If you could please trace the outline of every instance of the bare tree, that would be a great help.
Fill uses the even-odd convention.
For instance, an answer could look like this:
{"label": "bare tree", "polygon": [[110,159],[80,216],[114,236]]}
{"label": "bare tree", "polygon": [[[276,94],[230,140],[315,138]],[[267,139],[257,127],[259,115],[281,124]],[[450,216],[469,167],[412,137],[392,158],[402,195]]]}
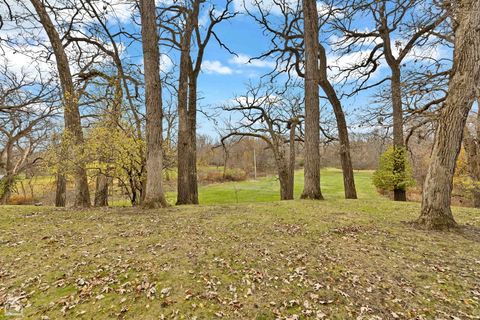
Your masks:
{"label": "bare tree", "polygon": [[424,187],[421,214],[416,223],[430,229],[448,229],[456,226],[450,207],[454,172],[458,155],[460,151],[464,129],[468,115],[474,101],[480,94],[479,84],[480,80],[480,42],[480,2],[475,0],[463,0],[451,4],[452,17],[455,21],[455,40],[454,61],[446,105],[439,120],[431,160]]}
{"label": "bare tree", "polygon": [[[62,40],[56,29],[54,24],[51,19],[42,0],[31,0],[40,21],[50,41],[56,60],[57,68],[63,95],[65,129],[72,137],[72,143],[77,146],[82,146],[83,142],[83,134],[81,124],[80,114],[78,104],[78,96],[74,86],[68,58],[63,45]],[[90,197],[85,166],[82,162],[75,167],[75,199],[74,206],[79,207],[90,207]]]}
{"label": "bare tree", "polygon": [[304,38],[305,58],[305,156],[304,179],[304,189],[302,195],[302,199],[323,199],[320,187],[320,125],[319,102],[319,90],[318,85],[319,79],[318,56],[319,49],[318,36],[318,12],[315,0],[303,0],[304,25],[303,34]]}
{"label": "bare tree", "polygon": [[[342,35],[335,45],[339,54],[348,54],[352,52],[362,53],[363,50],[368,52],[359,63],[352,63],[341,71],[345,74],[346,79],[356,75],[359,83],[354,92],[371,89],[387,81],[391,83],[388,91],[391,108],[391,116],[393,124],[393,142],[394,148],[405,148],[404,127],[404,104],[401,97],[405,95],[402,91],[402,69],[405,65],[407,58],[414,50],[427,43],[432,32],[446,20],[447,15],[442,9],[430,1],[396,0],[364,1],[353,0],[344,2],[346,14],[335,20],[332,24],[336,30],[340,31]],[[378,68],[383,57],[390,70],[390,76],[372,84],[367,82]],[[373,25],[365,31],[357,29],[353,22],[357,18],[366,16],[370,17]],[[394,197],[395,201],[406,201],[406,190],[402,188],[394,188]],[[394,171],[400,173],[405,171],[402,161],[397,161]]]}
{"label": "bare tree", "polygon": [[147,132],[146,136],[147,148],[146,168],[147,172],[145,197],[143,205],[148,208],[164,207],[167,205],[163,189],[163,163],[162,140],[162,103],[160,73],[160,66],[159,39],[157,31],[155,0],[141,0],[139,2],[142,26],[142,41],[144,64],[145,83],[146,127]]}
{"label": "bare tree", "polygon": [[35,164],[40,159],[39,154],[40,148],[45,146],[46,139],[52,128],[52,118],[58,114],[58,101],[54,100],[55,88],[50,83],[28,79],[25,74],[18,75],[12,72],[5,66],[0,77],[0,93],[1,97],[0,104],[0,146],[0,168],[5,174],[0,180],[0,204],[6,204],[15,185],[17,177]]}
{"label": "bare tree", "polygon": [[[276,1],[275,5],[281,15],[276,19],[264,6],[263,1],[255,1],[257,12],[249,11],[250,14],[271,38],[272,48],[257,58],[276,57],[276,69],[269,75],[276,77],[285,73],[290,76],[293,71],[301,78],[305,78],[304,62],[305,54],[302,25],[302,6],[300,2],[295,4],[288,0]],[[340,160],[343,174],[345,198],[350,199],[356,199],[357,197],[350,151],[350,143],[346,117],[339,94],[328,76],[328,70],[332,68],[328,60],[324,44],[318,38],[318,84],[326,96],[334,112],[338,135],[339,149]],[[333,5],[327,7],[320,20],[322,24],[318,26],[320,31],[329,19],[336,14],[337,9]],[[318,13],[314,11],[315,18],[319,19]]]}
{"label": "bare tree", "polygon": [[[177,166],[178,170],[177,191],[177,205],[190,204],[198,204],[197,157],[196,138],[198,93],[197,92],[198,78],[201,71],[205,51],[211,39],[215,39],[221,47],[228,49],[216,34],[215,29],[220,23],[236,16],[236,12],[231,12],[230,7],[234,0],[226,0],[221,10],[215,5],[202,0],[187,0],[163,8],[163,26],[166,36],[161,38],[165,44],[180,51],[179,77],[178,84],[178,131]],[[205,25],[201,25],[199,18],[204,12],[208,19]]]}
{"label": "bare tree", "polygon": [[239,125],[235,126],[230,125],[227,129],[227,133],[222,138],[222,145],[225,146],[225,141],[234,136],[241,137],[250,137],[260,139],[264,141],[272,152],[275,160],[280,184],[280,192],[281,200],[290,200],[294,198],[295,142],[300,139],[297,134],[300,132],[299,128],[303,119],[303,115],[301,114],[302,100],[297,96],[284,94],[278,91],[275,87],[271,85],[267,87],[261,84],[255,86],[249,85],[247,92],[244,96],[237,97],[232,105],[222,107],[224,111],[239,113],[242,118],[238,121]]}

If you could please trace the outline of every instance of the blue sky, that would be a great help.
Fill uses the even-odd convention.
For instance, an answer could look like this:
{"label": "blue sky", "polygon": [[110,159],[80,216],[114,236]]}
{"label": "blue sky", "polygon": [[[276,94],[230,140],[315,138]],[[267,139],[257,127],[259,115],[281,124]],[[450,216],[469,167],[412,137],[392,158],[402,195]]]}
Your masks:
{"label": "blue sky", "polygon": [[[260,80],[261,76],[271,71],[274,66],[273,60],[259,61],[257,60],[250,64],[246,63],[249,58],[257,56],[264,52],[270,47],[269,38],[263,35],[262,31],[255,21],[246,15],[241,14],[232,19],[221,23],[216,29],[217,34],[227,46],[239,56],[234,56],[218,45],[215,39],[211,39],[204,58],[203,70],[199,78],[199,97],[203,99],[199,100],[199,108],[214,108],[230,100],[236,95],[244,94],[245,86],[249,81],[256,82]],[[130,0],[114,0],[109,2],[116,10],[111,14],[117,17],[110,22],[114,29],[118,28],[117,20],[121,22],[124,28],[139,29],[131,23],[132,8]],[[348,115],[355,108],[365,108],[371,104],[372,95],[376,90],[370,90],[352,98],[341,101]],[[29,58],[17,53],[11,48],[7,48],[5,55],[17,69],[28,68],[31,64]],[[329,65],[345,65],[358,58],[355,54],[340,56],[329,53]],[[131,62],[138,63],[142,62],[140,43],[136,43],[126,50],[125,54]],[[207,121],[199,114],[199,133],[215,134],[212,124]],[[356,27],[361,30],[373,28],[372,21],[365,17],[361,17],[356,22]],[[383,62],[377,73],[375,79],[380,79],[388,75],[389,71]],[[443,56],[450,56],[452,52],[444,47],[431,54]],[[10,33],[15,36],[15,27],[8,29],[0,30],[0,37]],[[162,48],[163,53],[171,55],[173,59],[178,59],[178,54]],[[235,0],[235,10],[242,11],[240,4],[243,0]],[[46,71],[53,66],[52,60],[40,70]],[[220,0],[211,0],[220,5],[225,2]],[[351,124],[354,120],[352,114],[348,119]],[[40,50],[44,49],[40,47],[33,50]],[[397,35],[400,40],[402,35]],[[163,66],[168,68],[168,64]]]}

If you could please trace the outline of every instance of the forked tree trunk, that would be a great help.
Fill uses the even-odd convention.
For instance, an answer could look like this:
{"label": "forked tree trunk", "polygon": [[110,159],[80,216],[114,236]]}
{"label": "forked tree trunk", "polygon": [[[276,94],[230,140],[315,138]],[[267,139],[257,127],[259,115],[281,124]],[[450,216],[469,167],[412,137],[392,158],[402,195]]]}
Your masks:
{"label": "forked tree trunk", "polygon": [[[107,112],[106,119],[107,123],[106,124],[108,128],[112,130],[116,130],[116,127],[121,116],[121,106],[123,99],[123,92],[121,80],[122,76],[120,75],[122,74],[121,67],[116,67],[118,68],[117,77],[115,80],[115,93],[112,106]],[[104,207],[108,206],[109,188],[109,178],[108,173],[113,169],[111,163],[107,163],[107,167],[106,169],[107,173],[99,172],[96,178],[96,189],[95,193],[94,206],[99,207]],[[101,159],[102,162],[105,162],[105,159]]]}
{"label": "forked tree trunk", "polygon": [[[393,133],[393,145],[394,149],[403,148],[405,147],[403,130],[403,108],[401,90],[401,68],[402,58],[396,58],[393,53],[391,34],[390,35],[391,29],[388,25],[386,9],[387,10],[385,3],[382,1],[379,12],[381,21],[380,33],[383,43],[383,48],[385,59],[391,71],[390,86],[391,93],[390,97],[392,105]],[[406,201],[406,190],[395,186],[394,191],[394,201]],[[398,174],[403,175],[406,169],[403,161],[396,161],[393,170],[393,174]]]}
{"label": "forked tree trunk", "polygon": [[319,100],[319,93],[318,82],[319,78],[318,57],[318,17],[316,2],[315,0],[303,0],[304,27],[305,65],[305,155],[304,178],[304,189],[301,195],[302,199],[323,199],[320,186],[320,123]]}
{"label": "forked tree trunk", "polygon": [[456,3],[456,11],[453,16],[456,20],[454,60],[446,105],[439,120],[431,160],[424,187],[421,214],[417,222],[424,227],[431,229],[448,229],[456,226],[450,207],[454,172],[461,145],[464,128],[473,101],[479,93],[480,73],[480,0],[463,0]]}
{"label": "forked tree trunk", "polygon": [[146,134],[147,146],[146,169],[146,179],[145,194],[143,206],[147,208],[152,208],[165,207],[167,204],[164,194],[163,187],[163,162],[162,139],[162,106],[161,93],[160,70],[159,64],[160,56],[158,43],[159,39],[157,31],[155,0],[140,0],[141,28],[144,65],[145,83],[146,117]]}
{"label": "forked tree trunk", "polygon": [[57,173],[56,178],[56,185],[55,202],[55,206],[58,207],[65,207],[66,205],[66,187],[67,183],[65,175],[60,173]]}
{"label": "forked tree trunk", "polygon": [[[30,0],[39,17],[41,23],[50,41],[55,57],[63,95],[65,130],[72,135],[71,147],[68,149],[73,150],[73,147],[81,148],[84,142],[77,96],[74,87],[68,59],[59,35],[44,6],[41,0]],[[81,162],[75,165],[74,175],[75,185],[75,196],[74,207],[90,207],[90,197],[86,172],[84,163]],[[80,154],[77,158],[81,158]]]}

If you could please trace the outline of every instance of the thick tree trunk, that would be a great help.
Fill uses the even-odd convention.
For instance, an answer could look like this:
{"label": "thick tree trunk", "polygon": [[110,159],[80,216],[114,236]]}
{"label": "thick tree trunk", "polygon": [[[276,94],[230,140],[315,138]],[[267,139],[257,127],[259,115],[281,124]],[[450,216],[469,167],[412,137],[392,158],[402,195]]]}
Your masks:
{"label": "thick tree trunk", "polygon": [[0,204],[2,205],[6,205],[10,199],[11,195],[12,189],[14,186],[15,180],[15,176],[10,173],[8,173],[1,179],[0,183],[1,183],[2,190],[0,190],[1,194],[0,195]]}
{"label": "thick tree trunk", "polygon": [[287,167],[281,167],[278,172],[279,176],[280,188],[280,194],[281,200],[293,200],[294,198],[294,191],[292,183],[291,185],[290,173]]}
{"label": "thick tree trunk", "polygon": [[472,190],[473,206],[476,208],[480,208],[480,191],[476,190],[474,190],[473,192]]}
{"label": "thick tree trunk", "polygon": [[103,173],[99,173],[97,176],[96,181],[96,190],[94,202],[94,206],[97,207],[107,207],[108,205],[108,199],[109,181],[108,176]]}
{"label": "thick tree trunk", "polygon": [[142,43],[144,63],[145,85],[146,115],[146,135],[147,145],[145,197],[142,205],[147,208],[152,208],[165,207],[167,204],[164,194],[163,187],[163,162],[162,139],[162,103],[159,60],[160,62],[160,56],[158,43],[159,39],[157,31],[155,0],[140,0],[141,25]]}
{"label": "thick tree trunk", "polygon": [[[50,41],[55,56],[59,76],[63,94],[64,112],[65,130],[72,135],[72,149],[82,147],[83,143],[83,134],[81,124],[80,114],[78,106],[78,99],[74,87],[68,59],[59,35],[46,10],[41,0],[30,0],[37,13]],[[90,207],[90,198],[87,177],[84,163],[79,163],[75,165],[74,177],[75,183],[75,198],[74,207]]]}
{"label": "thick tree trunk", "polygon": [[417,222],[424,227],[431,229],[447,229],[456,226],[450,207],[453,178],[457,158],[460,150],[464,128],[472,103],[479,93],[480,73],[480,0],[464,0],[458,2],[454,16],[456,20],[454,60],[446,105],[439,120],[431,160],[424,187],[421,214]]}
{"label": "thick tree trunk", "polygon": [[55,202],[55,206],[58,207],[65,207],[66,205],[66,188],[67,182],[64,174],[58,173],[56,177],[56,185]]}
{"label": "thick tree trunk", "polygon": [[181,205],[192,204],[190,181],[190,161],[189,157],[190,153],[191,135],[189,131],[191,127],[189,123],[189,91],[190,57],[191,34],[193,26],[187,25],[181,40],[181,47],[180,68],[178,96],[178,129],[177,152],[177,205]]}
{"label": "thick tree trunk", "polygon": [[302,199],[323,199],[320,186],[320,123],[319,100],[319,93],[318,82],[319,78],[318,57],[318,14],[315,0],[303,0],[304,24],[305,65],[305,155],[304,178],[304,189],[302,195]]}

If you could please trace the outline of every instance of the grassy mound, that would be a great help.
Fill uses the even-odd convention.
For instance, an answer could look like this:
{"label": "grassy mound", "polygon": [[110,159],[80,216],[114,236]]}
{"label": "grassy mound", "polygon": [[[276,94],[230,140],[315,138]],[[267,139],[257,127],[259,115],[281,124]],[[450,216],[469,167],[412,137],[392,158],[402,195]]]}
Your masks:
{"label": "grassy mound", "polygon": [[173,208],[148,211],[127,208],[81,211],[28,207],[0,207],[0,309],[0,318],[17,314],[26,319],[109,319],[114,318],[137,319],[309,319],[391,319],[480,318],[480,214],[477,210],[462,208],[454,209],[457,220],[467,226],[455,233],[431,233],[414,229],[403,222],[415,219],[419,210],[418,204],[401,204],[382,199],[349,201],[332,198],[322,202],[300,201]]}

